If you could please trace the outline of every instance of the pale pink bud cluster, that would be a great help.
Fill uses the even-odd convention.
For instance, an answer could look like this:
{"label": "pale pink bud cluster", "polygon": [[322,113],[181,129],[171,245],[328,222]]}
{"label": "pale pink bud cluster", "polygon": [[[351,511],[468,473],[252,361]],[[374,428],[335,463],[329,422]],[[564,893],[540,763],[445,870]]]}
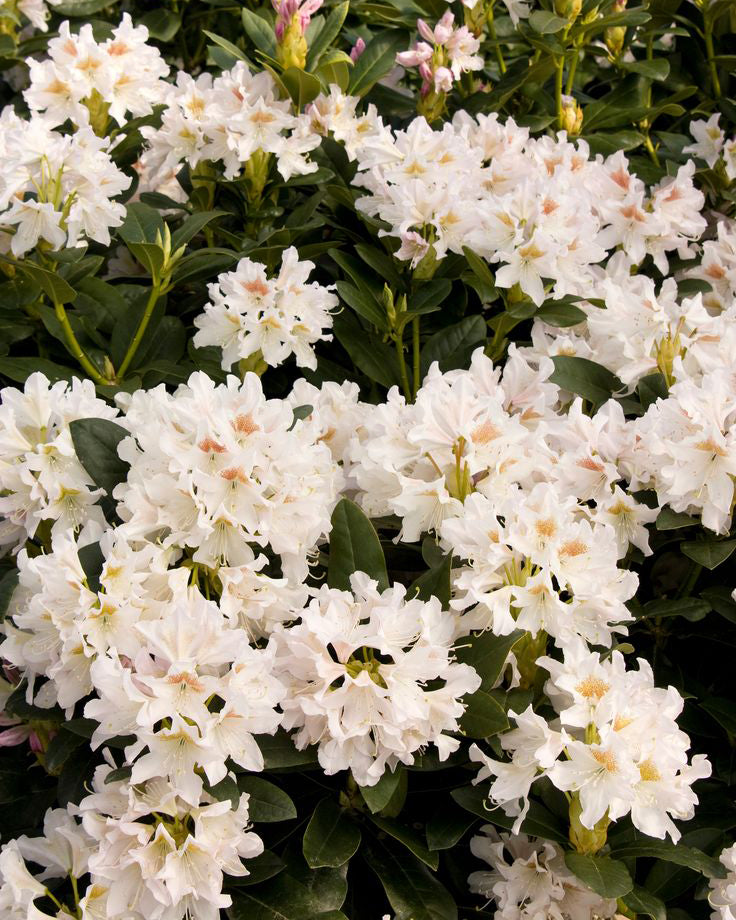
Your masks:
{"label": "pale pink bud cluster", "polygon": [[417,19],[417,29],[423,41],[417,42],[412,50],[397,54],[397,63],[405,67],[417,67],[423,81],[421,92],[422,96],[426,96],[432,91],[446,93],[450,91],[454,82],[460,79],[462,73],[481,69],[483,65],[483,58],[476,53],[480,46],[479,39],[472,35],[466,26],[455,28],[454,23],[454,14],[448,9],[432,30],[423,19]]}
{"label": "pale pink bud cluster", "polygon": [[311,16],[319,10],[323,4],[323,0],[276,0],[272,0],[272,4],[277,14],[275,29],[276,37],[280,43],[283,39],[285,34],[295,17],[297,17],[302,34],[304,34],[311,20]]}

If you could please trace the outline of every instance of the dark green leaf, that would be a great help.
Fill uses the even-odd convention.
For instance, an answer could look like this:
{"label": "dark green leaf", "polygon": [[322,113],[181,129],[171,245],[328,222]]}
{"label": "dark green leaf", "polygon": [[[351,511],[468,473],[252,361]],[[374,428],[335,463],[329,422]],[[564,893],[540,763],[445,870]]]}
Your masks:
{"label": "dark green leaf", "polygon": [[736,549],[736,539],[723,541],[687,541],[682,543],[680,548],[687,557],[710,570],[714,569],[729,558]]}
{"label": "dark green leaf", "polygon": [[459,810],[453,803],[449,802],[442,804],[432,816],[426,826],[427,843],[430,850],[438,850],[449,849],[455,846],[469,829],[476,823],[477,818],[471,814]]}
{"label": "dark green leaf", "polygon": [[385,31],[374,36],[367,44],[355,65],[351,74],[347,92],[351,95],[363,96],[382,78],[394,67],[396,54],[406,46],[406,36],[396,31]]}
{"label": "dark green leaf", "polygon": [[443,609],[448,609],[451,595],[451,582],[452,554],[450,553],[443,558],[439,565],[435,566],[416,579],[407,590],[407,598],[419,597],[422,601],[429,601],[433,596],[440,600]]}
{"label": "dark green leaf", "polygon": [[537,310],[535,316],[544,322],[557,327],[566,327],[575,325],[586,320],[587,316],[585,312],[573,303],[566,302],[562,301],[548,301]]}
{"label": "dark green leaf", "polygon": [[640,74],[648,79],[658,81],[663,81],[667,79],[670,69],[669,61],[664,58],[659,58],[650,60],[641,60],[628,62],[622,61],[619,65],[625,70]]}
{"label": "dark green leaf", "polygon": [[228,884],[240,887],[258,884],[276,876],[285,868],[285,863],[274,853],[269,850],[266,850],[258,856],[248,859],[246,865],[249,874],[244,876],[228,876]]}
{"label": "dark green leaf", "polygon": [[274,29],[262,18],[255,13],[245,8],[241,12],[243,25],[247,34],[257,49],[265,53],[271,58],[275,58],[277,54],[277,49]]}
{"label": "dark green leaf", "polygon": [[[460,807],[490,823],[509,830],[513,827],[516,819],[506,815],[501,808],[489,806],[487,783],[485,787],[472,785],[454,789],[451,793],[451,797]],[[560,819],[534,800],[530,805],[529,812],[523,823],[521,831],[526,834],[552,840],[564,845],[568,843],[567,829]]]}
{"label": "dark green leaf", "polygon": [[485,342],[487,329],[486,324],[482,317],[476,314],[464,318],[455,324],[440,330],[429,339],[422,350],[421,357],[422,375],[425,375],[434,361],[438,361],[442,372],[458,368],[464,368],[468,366],[472,352]]}
{"label": "dark green leaf", "polygon": [[401,784],[403,771],[400,766],[393,771],[386,769],[378,783],[372,786],[360,786],[361,794],[371,812],[375,814],[382,811],[389,803]]}
{"label": "dark green leaf", "polygon": [[67,731],[62,727],[49,744],[45,754],[45,765],[48,772],[52,774],[58,774],[74,750],[85,744],[85,739],[74,733]]}
{"label": "dark green leaf", "polygon": [[361,833],[356,823],[348,817],[345,811],[332,798],[325,798],[317,806],[307,826],[303,840],[303,853],[307,862],[312,869],[323,867],[339,867],[349,861],[360,845]]}
{"label": "dark green leaf", "polygon": [[157,210],[138,201],[127,205],[126,216],[122,224],[118,229],[118,235],[127,244],[143,243],[156,244],[157,239],[163,239],[165,229],[163,219]]}
{"label": "dark green leaf", "polygon": [[458,641],[455,647],[457,661],[470,665],[474,668],[482,680],[481,689],[487,691],[493,688],[501,674],[513,645],[525,634],[518,630],[506,636],[496,636],[489,630],[484,632],[464,637]]}
{"label": "dark green leaf", "polygon": [[700,704],[700,707],[712,716],[730,736],[736,736],[736,703],[726,698],[714,697],[710,697]]}
{"label": "dark green leaf", "polygon": [[213,221],[225,215],[228,212],[213,210],[212,211],[198,212],[187,217],[179,228],[172,234],[171,243],[172,252],[189,242],[193,238],[206,226]]}
{"label": "dark green leaf", "polygon": [[355,364],[366,376],[387,388],[400,382],[396,357],[393,349],[384,344],[375,336],[367,334],[357,321],[348,322],[349,315],[343,314],[335,318],[333,328],[337,338]]}
{"label": "dark green leaf", "polygon": [[141,17],[140,21],[148,30],[152,37],[164,42],[169,42],[175,37],[181,27],[181,16],[169,10],[163,8],[159,8],[150,11]]}
{"label": "dark green leaf", "polygon": [[100,578],[105,560],[105,558],[99,543],[99,541],[79,548],[78,553],[79,562],[84,572],[89,589],[94,592],[100,591]]}
{"label": "dark green leaf", "polygon": [[681,512],[676,512],[666,506],[661,509],[655,522],[656,529],[660,531],[665,531],[681,529],[687,527],[696,525],[700,522],[691,516]]}
{"label": "dark green leaf", "polygon": [[371,819],[376,826],[406,847],[427,866],[434,870],[438,869],[439,861],[439,856],[437,852],[428,850],[425,839],[413,829],[393,819],[383,817],[379,815],[371,815]]}
{"label": "dark green leaf", "polygon": [[612,852],[617,860],[627,860],[641,858],[651,858],[660,859],[693,869],[709,877],[723,878],[726,874],[725,867],[716,859],[707,855],[699,850],[679,843],[675,844],[668,841],[648,837],[644,840],[613,847]]}
{"label": "dark green leaf", "polygon": [[645,410],[659,399],[667,399],[668,391],[666,381],[661,373],[654,373],[646,376],[640,379],[637,385],[637,391],[642,406]]}
{"label": "dark green leaf", "polygon": [[311,765],[316,765],[317,761],[316,748],[312,745],[300,751],[295,746],[293,741],[288,733],[281,728],[273,735],[258,735],[256,740],[264,758],[265,769],[269,771],[302,768]]}
{"label": "dark green leaf", "polygon": [[483,690],[480,689],[474,693],[463,698],[466,708],[460,722],[460,729],[467,737],[477,739],[489,737],[507,729],[509,724],[506,714],[503,709],[496,700]]}
{"label": "dark green leaf", "polygon": [[457,910],[454,899],[429,869],[413,856],[406,853],[387,841],[374,840],[366,847],[368,864],[378,877],[395,914],[395,920],[457,920]]}
{"label": "dark green leaf", "polygon": [[16,569],[12,569],[4,574],[0,582],[0,624],[4,621],[9,608],[12,596],[19,581],[19,574]]}
{"label": "dark green leaf", "polygon": [[374,299],[369,290],[361,289],[346,281],[339,280],[336,284],[338,295],[354,310],[378,328],[384,331],[389,330],[386,312]]}
{"label": "dark green leaf", "polygon": [[346,0],[333,8],[315,39],[310,41],[307,60],[307,68],[313,71],[321,57],[339,34],[349,9],[349,0]]}
{"label": "dark green leaf", "polygon": [[736,601],[734,601],[730,588],[725,586],[713,586],[703,590],[700,594],[701,598],[711,605],[712,608],[731,623],[736,623]]}
{"label": "dark green leaf", "polygon": [[227,39],[209,31],[203,29],[203,34],[211,40],[231,58],[246,62],[249,61],[243,51]]}
{"label": "dark green leaf", "polygon": [[237,778],[237,786],[240,792],[249,793],[249,816],[255,823],[266,823],[283,821],[292,819],[297,816],[297,810],[291,798],[286,793],[273,783],[259,777],[241,773]]}
{"label": "dark green leaf", "polygon": [[640,886],[634,885],[634,889],[622,898],[623,904],[630,910],[638,915],[647,916],[654,920],[667,920],[667,912],[664,903],[658,898]]}
{"label": "dark green leaf", "polygon": [[704,618],[710,610],[710,606],[706,601],[690,597],[668,600],[664,599],[647,602],[636,616],[640,618],[669,617],[681,616],[692,622],[696,622]]}
{"label": "dark green leaf", "polygon": [[623,390],[623,383],[610,371],[601,365],[582,357],[563,355],[557,355],[552,358],[556,369],[549,379],[562,388],[582,397],[597,406],[605,402],[615,393]]}
{"label": "dark green leaf", "polygon": [[28,376],[37,371],[42,373],[53,383],[61,380],[70,381],[75,377],[79,377],[79,372],[44,359],[35,357],[26,357],[10,358],[0,357],[0,373],[12,380],[19,383],[24,383]]}
{"label": "dark green leaf", "polygon": [[115,486],[126,479],[130,465],[118,456],[117,448],[120,442],[129,435],[128,431],[117,424],[107,419],[88,418],[71,421],[70,428],[73,442],[78,459],[95,484],[111,495]]}
{"label": "dark green leaf", "polygon": [[633,883],[624,863],[607,857],[592,856],[574,852],[566,852],[565,857],[565,863],[573,874],[596,893],[605,898],[620,898],[632,891]]}
{"label": "dark green leaf", "polygon": [[534,30],[540,34],[551,34],[559,32],[568,25],[568,20],[564,18],[557,16],[550,12],[545,10],[534,10],[529,17],[529,23]]}
{"label": "dark green leaf", "polygon": [[332,513],[328,573],[328,583],[330,587],[350,591],[350,576],[355,572],[364,572],[377,581],[379,590],[386,590],[389,586],[385,557],[375,528],[363,511],[351,500],[344,498],[337,505]]}
{"label": "dark green leaf", "polygon": [[50,271],[27,259],[16,261],[0,254],[0,261],[14,265],[16,269],[37,284],[52,301],[62,305],[74,301],[77,295],[75,290],[58,273]]}
{"label": "dark green leaf", "polygon": [[408,311],[412,313],[424,314],[436,311],[449,294],[453,285],[447,278],[432,279],[418,288],[408,299]]}

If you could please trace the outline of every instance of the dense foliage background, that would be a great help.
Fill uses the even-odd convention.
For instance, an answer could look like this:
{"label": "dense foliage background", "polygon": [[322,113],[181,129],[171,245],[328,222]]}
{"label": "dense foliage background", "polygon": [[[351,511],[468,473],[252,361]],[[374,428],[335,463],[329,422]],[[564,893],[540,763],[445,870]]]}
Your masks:
{"label": "dense foliage background", "polygon": [[[179,196],[140,168],[147,130],[160,127],[165,106],[156,104],[151,114],[117,121],[102,113],[112,161],[132,182],[113,198],[128,210],[108,245],[92,240],[60,250],[43,241],[18,257],[5,245],[0,256],[0,376],[5,387],[20,387],[37,370],[53,382],[88,377],[102,400],[163,384],[171,390],[200,370],[220,384],[226,380],[217,346],[194,347],[195,321],[211,298],[208,286],[246,257],[275,275],[289,246],[316,266],[309,280],[337,287],[331,339],[315,343],[316,368],[299,367],[292,357],[275,367],[247,358],[239,369],[258,371],[267,397],[288,398],[295,381],[357,383],[363,403],[381,404],[395,386],[411,401],[432,361],[444,372],[467,368],[476,348],[503,365],[511,345],[528,346],[535,326],[564,334],[586,320],[578,297],[545,295],[539,304],[523,289],[495,285],[497,266],[462,246],[435,263],[395,258],[399,242],[387,222],[356,207],[358,163],[332,135],[308,154],[317,171],[284,179],[273,157],[254,172],[226,176],[221,163],[176,168]],[[691,159],[691,122],[718,114],[726,139],[736,135],[736,10],[732,0],[652,0],[633,6],[622,0],[540,0],[515,23],[504,3],[481,0],[471,9],[454,3],[455,18],[479,38],[483,68],[465,71],[448,92],[422,94],[416,67],[395,72],[396,56],[415,44],[418,17],[434,25],[449,8],[442,0],[353,0],[316,9],[306,30],[306,55],[278,40],[271,6],[227,0],[120,3],[68,0],[49,7],[48,32],[30,26],[20,3],[0,3],[1,101],[25,119],[29,56],[40,60],[66,20],[73,33],[89,24],[98,44],[109,38],[124,12],[149,29],[149,42],[177,72],[218,74],[241,61],[253,72],[268,71],[296,115],[335,84],[398,132],[426,114],[437,132],[459,112],[513,119],[537,138],[565,130],[604,158],[625,150],[631,172],[652,187]],[[482,866],[468,845],[481,824],[510,828],[514,820],[487,802],[488,783],[472,784],[479,768],[467,755],[474,738],[500,757],[499,735],[529,702],[548,713],[539,686],[508,691],[499,683],[507,654],[517,639],[476,631],[458,655],[478,668],[489,703],[468,709],[458,750],[442,761],[432,746],[370,787],[360,787],[345,770],[328,777],[319,766],[313,745],[299,752],[285,730],[258,737],[266,772],[239,771],[219,785],[220,798],[250,792],[250,819],[266,847],[241,878],[226,877],[230,918],[372,920],[384,914],[423,920],[494,916],[497,905],[468,889],[467,876]],[[736,647],[735,534],[704,529],[696,511],[675,511],[644,487],[635,496],[659,514],[648,526],[651,556],[632,546],[624,564],[638,575],[639,589],[627,606],[635,618],[617,648],[651,663],[657,687],[674,686],[686,700],[679,724],[712,765],[712,776],[695,784],[699,804],[678,845],[642,835],[626,816],[611,827],[605,847],[579,868],[581,879],[600,894],[612,894],[625,917],[708,918],[708,876],[722,874],[717,856],[733,842],[736,716],[732,661]],[[3,841],[40,834],[45,811],[81,801],[104,751],[88,744],[93,727],[80,701],[71,713],[30,703],[22,684],[5,702],[5,719],[32,727],[40,744],[7,746],[0,755],[0,826]],[[381,576],[383,553],[388,580],[450,604],[452,559],[426,531],[418,541],[398,541],[402,523],[396,515],[374,516],[372,527],[352,503],[333,511],[333,530],[310,569],[307,584],[347,588],[352,569]],[[641,416],[670,386],[664,363],[626,388],[606,362],[558,353],[552,380],[591,415],[612,396],[630,421]],[[717,222],[733,218],[736,186],[721,157],[711,164],[697,156],[693,183],[705,195],[703,241],[715,238]],[[546,779],[537,783],[524,832],[569,847],[566,797]],[[127,468],[95,426],[73,446],[92,481],[110,493]],[[685,276],[688,260],[673,252],[666,270],[647,254],[637,271],[659,284],[674,276],[679,299],[712,290],[707,282]],[[10,611],[18,577],[15,551],[3,555],[0,608]],[[51,550],[49,523],[24,542],[30,557]],[[101,500],[108,524],[118,521],[111,501]],[[112,742],[116,767],[122,767],[122,742]],[[54,917],[57,909],[48,898],[36,903]],[[101,558],[84,570],[99,578]],[[6,669],[12,684],[23,675]]]}

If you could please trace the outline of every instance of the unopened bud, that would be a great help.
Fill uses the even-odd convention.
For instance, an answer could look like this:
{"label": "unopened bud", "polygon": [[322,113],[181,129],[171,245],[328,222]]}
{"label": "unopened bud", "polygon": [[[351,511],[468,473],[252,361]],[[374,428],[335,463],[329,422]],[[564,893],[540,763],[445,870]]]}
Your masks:
{"label": "unopened bud", "polygon": [[[623,48],[626,31],[625,26],[614,26],[605,30],[604,35],[604,41],[611,57],[615,58],[619,56]],[[611,11],[611,15],[623,12],[626,8],[627,4],[627,0],[615,0]]]}
{"label": "unopened bud", "polygon": [[598,821],[592,829],[585,827],[581,822],[582,806],[580,801],[579,792],[572,793],[569,809],[569,839],[577,852],[588,855],[593,855],[601,850],[606,843],[607,837],[607,829],[610,823],[608,812]]}
{"label": "unopened bud", "polygon": [[567,132],[568,136],[573,137],[578,135],[581,131],[583,120],[583,113],[582,109],[575,99],[571,96],[563,95],[561,100],[562,102],[562,114],[560,127]]}
{"label": "unopened bud", "polygon": [[300,18],[298,14],[294,14],[278,45],[277,56],[279,61],[285,69],[292,67],[303,70],[306,66],[307,52],[307,43],[303,32]]}
{"label": "unopened bud", "polygon": [[393,292],[391,290],[388,285],[384,284],[381,299],[391,326],[394,326],[396,319],[396,312]]}
{"label": "unopened bud", "polygon": [[555,0],[554,8],[557,15],[568,20],[569,23],[573,23],[580,14],[582,7],[582,0]]}

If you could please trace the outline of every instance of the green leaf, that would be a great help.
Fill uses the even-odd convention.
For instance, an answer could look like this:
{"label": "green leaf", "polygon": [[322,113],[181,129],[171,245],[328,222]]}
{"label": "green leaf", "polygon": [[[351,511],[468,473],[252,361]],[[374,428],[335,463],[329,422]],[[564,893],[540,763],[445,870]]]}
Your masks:
{"label": "green leaf", "polygon": [[343,498],[337,505],[332,513],[328,573],[328,583],[330,587],[350,591],[350,576],[355,572],[364,572],[378,582],[378,588],[381,592],[389,587],[385,558],[377,533],[370,520],[360,508],[349,499]]}
{"label": "green leaf", "polygon": [[407,589],[407,598],[418,597],[425,602],[434,597],[439,599],[443,609],[448,609],[451,595],[451,581],[452,553],[445,555],[439,564],[417,578]]}
{"label": "green leaf", "polygon": [[105,558],[101,548],[99,542],[94,542],[78,549],[78,556],[80,564],[84,572],[89,589],[94,592],[100,591],[100,576],[105,562]]}
{"label": "green leaf", "polygon": [[658,58],[651,60],[643,60],[627,62],[622,60],[619,64],[623,69],[643,76],[650,80],[661,81],[666,80],[669,75],[670,69],[670,65],[668,60],[664,58]]}
{"label": "green leaf", "polygon": [[464,835],[476,822],[476,816],[460,810],[448,800],[440,806],[427,823],[426,828],[427,843],[430,850],[437,850],[450,849],[456,845]]}
{"label": "green leaf", "polygon": [[674,844],[668,841],[647,837],[641,841],[626,843],[621,846],[612,845],[612,852],[617,860],[627,860],[641,858],[649,858],[660,859],[693,869],[708,877],[724,878],[726,874],[726,870],[719,860],[709,856],[698,849],[684,845],[680,842]]}
{"label": "green leaf", "polygon": [[730,736],[736,736],[736,704],[729,699],[716,697],[710,697],[700,704],[701,708],[712,716]]}
{"label": "green leaf", "polygon": [[382,331],[388,331],[387,315],[368,290],[360,289],[347,281],[339,280],[335,283],[338,295],[344,301],[357,313],[362,316]]}
{"label": "green leaf", "polygon": [[485,691],[491,690],[500,676],[512,647],[525,634],[518,630],[506,636],[496,636],[489,630],[459,639],[455,647],[457,661],[472,666],[481,678],[481,689]]}
{"label": "green leaf", "polygon": [[[235,780],[230,776],[225,776],[221,781],[212,786],[206,783],[206,791],[218,801],[228,801],[234,811],[238,808],[240,799],[240,790]],[[255,818],[251,813],[250,818],[255,821]]]}
{"label": "green leaf", "polygon": [[398,767],[394,770],[386,769],[378,783],[372,786],[360,786],[361,794],[369,809],[374,814],[382,811],[389,803],[400,786],[403,774],[405,779],[405,771]]}
{"label": "green leaf", "polygon": [[0,357],[0,373],[12,380],[19,383],[24,383],[28,376],[37,371],[41,372],[53,383],[61,380],[69,381],[79,376],[79,372],[44,359],[35,357],[26,357],[10,358]]}
{"label": "green leaf", "polygon": [[387,841],[373,840],[366,847],[368,864],[378,877],[394,912],[396,920],[457,920],[457,909],[453,898],[432,872],[415,857],[406,853]]}
{"label": "green leaf", "polygon": [[241,10],[243,26],[247,34],[258,50],[263,52],[272,58],[276,58],[277,54],[277,47],[274,29],[268,25],[265,20],[248,9]]}
{"label": "green leaf", "polygon": [[486,324],[482,316],[476,314],[464,318],[457,323],[442,329],[429,338],[422,350],[421,356],[422,376],[425,376],[434,360],[439,362],[440,369],[444,372],[454,369],[467,367],[472,353],[478,346],[485,342],[487,329]]}
{"label": "green leaf", "polygon": [[237,778],[237,786],[240,791],[249,794],[249,816],[255,823],[267,823],[278,822],[292,819],[297,816],[297,810],[290,796],[274,784],[262,778],[246,774],[240,774]]}
{"label": "green leaf", "polygon": [[405,846],[419,859],[433,870],[437,870],[439,863],[439,856],[437,852],[429,850],[423,838],[414,830],[390,818],[386,818],[379,815],[370,815],[371,821],[381,830]]}
{"label": "green leaf", "polygon": [[372,380],[387,388],[399,383],[399,376],[396,357],[393,349],[383,343],[375,336],[369,335],[354,318],[347,314],[337,315],[333,324],[333,329],[337,338],[359,370]]}
{"label": "green leaf", "polygon": [[3,622],[7,614],[13,594],[19,582],[19,573],[15,568],[4,574],[0,581],[0,623]]}
{"label": "green leaf", "polygon": [[543,10],[535,10],[529,17],[529,23],[534,30],[540,34],[553,34],[558,32],[568,25],[568,20],[555,15],[549,11]]}
{"label": "green leaf", "polygon": [[172,277],[175,284],[189,283],[202,279],[208,279],[228,269],[238,258],[238,254],[229,250],[208,247],[191,252],[180,259],[176,264]]}
{"label": "green leaf", "polygon": [[565,300],[558,301],[548,301],[541,306],[536,312],[535,317],[550,325],[563,328],[575,325],[584,321],[587,319],[587,314],[573,303]]}
{"label": "green leaf", "polygon": [[172,235],[171,243],[172,253],[180,247],[186,244],[200,232],[207,225],[220,217],[225,216],[227,212],[219,210],[210,210],[212,211],[197,212],[187,217],[182,224]]}
{"label": "green leaf", "polygon": [[65,17],[81,17],[88,18],[93,14],[108,7],[115,5],[115,0],[62,0],[62,2],[54,5],[53,9],[56,14]]}
{"label": "green leaf", "polygon": [[712,586],[700,592],[700,597],[711,605],[713,609],[730,622],[736,624],[736,601],[733,599],[730,588],[725,586]]}
{"label": "green leaf", "polygon": [[601,365],[582,357],[563,355],[557,355],[552,358],[556,369],[549,379],[562,388],[582,397],[592,403],[596,407],[607,401],[613,394],[623,389],[623,383],[610,371]]}
{"label": "green leaf", "polygon": [[282,859],[270,850],[266,850],[254,858],[248,858],[246,866],[249,874],[244,876],[228,876],[229,885],[240,887],[258,884],[272,878],[285,869],[285,864]]}
{"label": "green leaf", "polygon": [[324,53],[339,34],[349,9],[349,0],[335,6],[327,18],[322,28],[316,37],[309,45],[307,60],[307,68],[312,72]]}
{"label": "green leaf", "polygon": [[45,753],[45,766],[47,771],[52,774],[58,774],[65,763],[72,753],[78,748],[85,743],[85,739],[76,734],[67,731],[62,727],[56,735],[51,740]]}
{"label": "green leaf", "polygon": [[206,30],[202,30],[203,34],[206,36],[220,48],[224,50],[230,57],[241,61],[248,62],[248,59],[241,49],[227,39],[212,32]]}
{"label": "green leaf", "polygon": [[696,622],[704,618],[711,609],[710,604],[706,601],[690,597],[685,598],[654,600],[646,603],[637,614],[637,618],[668,617],[681,616],[692,622]]}
{"label": "green leaf", "polygon": [[175,12],[162,8],[152,10],[144,15],[140,19],[140,23],[146,27],[153,38],[164,42],[169,42],[175,37],[181,27],[181,16]]}
{"label": "green leaf", "polygon": [[13,265],[17,270],[37,284],[52,301],[62,305],[74,301],[77,295],[75,290],[58,274],[48,270],[27,259],[18,261],[0,255],[0,261]]}
{"label": "green leaf", "polygon": [[240,887],[232,893],[233,904],[226,912],[230,920],[310,920],[323,912],[317,898],[302,884],[287,871],[282,871],[275,877],[256,886]]}
{"label": "green leaf", "polygon": [[485,738],[506,730],[510,726],[505,712],[496,700],[483,690],[479,690],[463,698],[465,705],[465,711],[460,721],[460,729],[467,737],[476,739]]}
{"label": "green leaf", "polygon": [[408,311],[412,313],[421,314],[429,313],[438,310],[441,304],[448,296],[453,285],[446,277],[432,280],[417,288],[408,299]]}
{"label": "green leaf", "polygon": [[651,918],[651,920],[667,920],[667,911],[663,902],[644,888],[634,884],[634,888],[626,895],[622,899],[624,905],[631,911],[638,915],[645,915]]}
{"label": "green leaf", "polygon": [[382,78],[394,67],[396,55],[406,45],[406,36],[398,30],[391,30],[382,32],[374,36],[366,45],[365,49],[358,59],[351,74],[347,92],[351,95],[365,96],[371,87]]}
{"label": "green leaf", "polygon": [[281,80],[295,104],[298,111],[300,111],[317,97],[323,88],[317,77],[297,67],[289,67],[280,74]]}
{"label": "green leaf", "polygon": [[[488,807],[487,787],[471,785],[452,790],[451,797],[460,807],[490,823],[509,830],[513,827],[516,819],[506,815],[500,807]],[[553,814],[537,802],[532,801],[527,815],[521,828],[522,832],[531,836],[541,837],[564,845],[568,843],[567,827]]]}
{"label": "green leaf", "polygon": [[325,798],[317,806],[307,826],[303,840],[303,854],[311,869],[323,867],[337,868],[347,863],[360,846],[361,834],[358,826],[332,798]]}
{"label": "green leaf", "polygon": [[728,559],[736,549],[736,539],[723,541],[684,541],[680,546],[681,551],[689,558],[711,571]]}
{"label": "green leaf", "polygon": [[632,891],[633,883],[628,871],[624,863],[607,857],[597,857],[568,851],[565,855],[565,862],[570,871],[596,893],[605,898],[620,898]]}
{"label": "green leaf", "polygon": [[107,419],[89,418],[71,421],[70,430],[78,459],[95,484],[110,495],[117,484],[126,480],[129,468],[129,464],[118,456],[117,448],[120,442],[130,435],[128,431],[117,424]]}
{"label": "green leaf", "polygon": [[392,258],[383,251],[375,246],[371,246],[364,244],[357,244],[354,248],[362,260],[375,272],[376,276],[380,278],[398,293],[404,288],[404,282]]}
{"label": "green leaf", "polygon": [[126,244],[137,243],[143,243],[156,244],[157,238],[163,239],[165,226],[159,211],[141,202],[135,202],[127,205],[125,220],[117,231],[119,236]]}
{"label": "green leaf", "polygon": [[644,411],[659,399],[667,399],[668,391],[666,381],[661,373],[654,373],[646,376],[640,379],[637,385],[637,392]]}
{"label": "green leaf", "polygon": [[303,750],[298,750],[290,736],[285,730],[280,729],[273,735],[258,735],[256,740],[264,758],[265,769],[269,771],[295,769],[317,764],[316,746],[310,746]]}
{"label": "green leaf", "polygon": [[667,506],[664,506],[660,511],[655,523],[656,529],[660,531],[667,531],[681,529],[687,527],[698,525],[699,521],[691,516],[681,512],[676,512]]}

